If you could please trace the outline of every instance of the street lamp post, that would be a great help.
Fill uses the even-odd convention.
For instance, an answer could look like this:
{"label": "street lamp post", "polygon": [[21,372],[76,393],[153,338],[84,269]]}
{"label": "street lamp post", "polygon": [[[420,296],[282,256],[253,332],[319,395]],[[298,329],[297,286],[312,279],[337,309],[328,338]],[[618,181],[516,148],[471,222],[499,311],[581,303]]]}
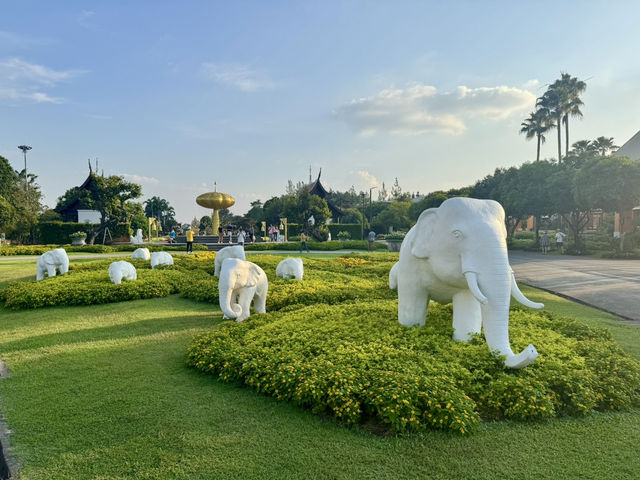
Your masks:
{"label": "street lamp post", "polygon": [[31,150],[32,148],[31,146],[25,145],[21,145],[17,147],[23,151],[24,158],[25,186],[25,191],[26,191],[28,187],[27,166],[27,162],[26,157],[27,151]]}
{"label": "street lamp post", "polygon": [[362,222],[361,228],[362,226],[362,240],[364,240],[365,239],[364,234],[364,224],[366,216],[365,211],[365,197],[366,193],[364,191],[360,192],[360,193],[362,201]]}
{"label": "street lamp post", "polygon": [[372,190],[377,188],[378,187],[374,186],[370,188],[370,199],[369,218],[369,222],[371,225],[372,217]]}

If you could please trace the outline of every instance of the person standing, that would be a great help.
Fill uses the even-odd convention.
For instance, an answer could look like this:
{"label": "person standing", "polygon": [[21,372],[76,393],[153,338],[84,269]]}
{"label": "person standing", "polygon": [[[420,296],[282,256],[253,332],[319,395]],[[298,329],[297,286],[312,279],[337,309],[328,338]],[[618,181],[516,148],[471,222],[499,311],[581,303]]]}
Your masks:
{"label": "person standing", "polygon": [[546,232],[543,232],[543,236],[540,239],[540,244],[542,251],[543,254],[547,254],[550,246],[550,239]]}
{"label": "person standing", "polygon": [[174,229],[173,228],[170,234],[170,243],[175,243],[176,233]]}
{"label": "person standing", "polygon": [[300,252],[301,254],[304,248],[305,250],[306,248],[307,253],[310,253],[310,251],[307,245],[307,241],[308,237],[307,236],[303,231],[300,236],[301,243]]}
{"label": "person standing", "polygon": [[237,239],[237,243],[242,246],[244,246],[245,241],[245,237],[246,235],[243,229],[240,229],[238,233]]}
{"label": "person standing", "polygon": [[373,248],[375,241],[376,235],[374,231],[370,231],[368,235],[368,250],[370,253],[373,249]]}
{"label": "person standing", "polygon": [[218,243],[223,243],[224,235],[224,231],[221,225],[220,227],[219,225],[218,230]]}
{"label": "person standing", "polygon": [[187,254],[192,253],[193,253],[193,246],[194,236],[193,229],[189,229],[186,233],[186,248]]}
{"label": "person standing", "polygon": [[556,246],[558,250],[561,253],[563,253],[563,245],[564,239],[567,235],[560,231],[559,230],[556,234]]}

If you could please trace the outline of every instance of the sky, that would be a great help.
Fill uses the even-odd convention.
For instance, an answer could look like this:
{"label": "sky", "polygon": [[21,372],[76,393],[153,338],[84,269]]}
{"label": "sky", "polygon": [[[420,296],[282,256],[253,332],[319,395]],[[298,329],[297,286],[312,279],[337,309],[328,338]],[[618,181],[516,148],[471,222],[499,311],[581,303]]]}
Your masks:
{"label": "sky", "polygon": [[[307,182],[321,170],[325,188],[361,191],[398,181],[404,191],[424,193],[469,185],[496,170],[534,160],[536,145],[519,134],[519,128],[549,84],[565,72],[587,82],[582,118],[570,122],[570,142],[605,135],[621,145],[640,129],[639,2],[630,1],[437,1],[160,1],[0,1],[0,152],[18,171],[24,167],[19,145],[28,144],[27,169],[36,175],[49,208],[69,188],[82,184],[88,173],[88,158],[108,175],[118,175],[142,185],[143,200],[155,195],[168,199],[182,223],[211,213],[195,203],[195,197],[214,188],[236,197],[232,213],[245,214],[252,202],[284,193],[288,180]],[[550,133],[541,155],[551,158],[557,150],[554,131]]]}

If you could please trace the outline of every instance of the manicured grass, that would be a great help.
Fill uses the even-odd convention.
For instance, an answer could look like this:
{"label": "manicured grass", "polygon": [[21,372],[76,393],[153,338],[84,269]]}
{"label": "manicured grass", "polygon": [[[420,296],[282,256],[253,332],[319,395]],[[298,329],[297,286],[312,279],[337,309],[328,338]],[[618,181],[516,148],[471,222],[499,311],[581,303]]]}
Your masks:
{"label": "manicured grass", "polygon": [[[640,410],[611,414],[593,414],[581,419],[564,419],[532,424],[508,422],[486,424],[470,438],[430,431],[396,437],[377,437],[361,427],[350,428],[235,385],[224,384],[185,366],[186,347],[194,336],[223,321],[216,307],[173,296],[125,303],[83,307],[67,307],[22,311],[0,310],[0,356],[6,361],[12,377],[0,381],[3,414],[12,432],[13,453],[23,465],[21,479],[264,479],[416,479],[433,478],[442,479],[549,478],[636,479],[640,470]],[[626,349],[639,358],[640,329],[614,322],[609,315],[544,293],[527,289],[525,293],[535,300],[543,300],[551,312],[579,317],[594,326],[608,326]],[[0,282],[7,280],[6,271],[0,270]]]}

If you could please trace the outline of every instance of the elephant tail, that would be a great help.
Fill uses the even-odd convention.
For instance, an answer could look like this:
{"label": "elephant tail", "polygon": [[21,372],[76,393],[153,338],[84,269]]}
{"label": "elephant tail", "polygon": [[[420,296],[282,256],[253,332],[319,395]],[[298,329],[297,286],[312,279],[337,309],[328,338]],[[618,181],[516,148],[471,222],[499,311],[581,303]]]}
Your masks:
{"label": "elephant tail", "polygon": [[224,314],[225,318],[235,319],[240,317],[242,314],[242,310],[241,306],[235,303],[232,303],[232,298],[236,298],[233,294],[233,286],[231,282],[227,271],[227,275],[221,275],[219,283],[219,305]]}
{"label": "elephant tail", "polygon": [[397,280],[397,273],[398,263],[396,262],[391,269],[389,273],[389,288],[393,290],[397,290],[398,281]]}

